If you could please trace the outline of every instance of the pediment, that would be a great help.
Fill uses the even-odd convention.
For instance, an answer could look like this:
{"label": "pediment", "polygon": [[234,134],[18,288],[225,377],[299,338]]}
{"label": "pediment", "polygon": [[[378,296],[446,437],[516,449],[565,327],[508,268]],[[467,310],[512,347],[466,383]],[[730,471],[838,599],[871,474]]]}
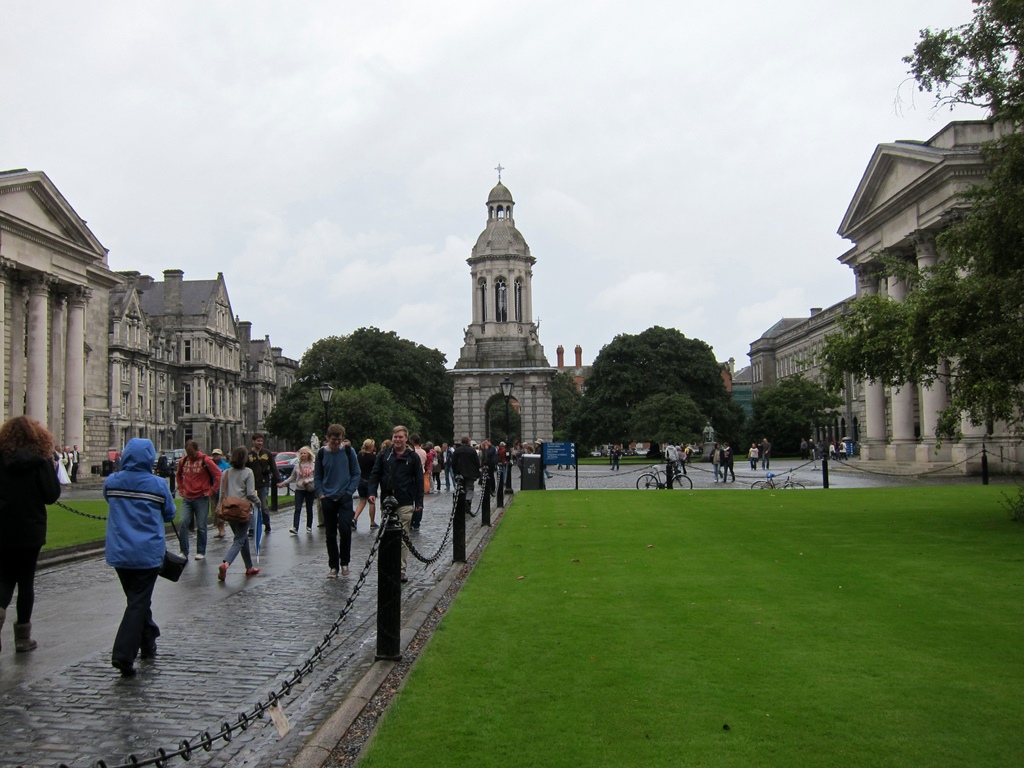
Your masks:
{"label": "pediment", "polygon": [[884,208],[900,195],[913,187],[943,163],[949,153],[922,144],[911,142],[899,142],[891,144],[882,144],[877,147],[863,175],[838,231],[841,236],[849,238],[849,233],[857,228],[858,224]]}
{"label": "pediment", "polygon": [[27,234],[48,236],[71,243],[78,248],[91,252],[101,259],[106,257],[106,250],[63,196],[43,172],[14,171],[0,174],[0,215],[7,219],[15,226],[21,225]]}

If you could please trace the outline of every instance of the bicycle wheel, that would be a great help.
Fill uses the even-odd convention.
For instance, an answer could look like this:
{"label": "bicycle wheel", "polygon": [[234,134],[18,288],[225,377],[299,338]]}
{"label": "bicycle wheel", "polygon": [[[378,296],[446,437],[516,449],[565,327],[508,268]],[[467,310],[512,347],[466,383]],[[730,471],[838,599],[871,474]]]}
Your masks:
{"label": "bicycle wheel", "polygon": [[674,489],[692,490],[693,485],[691,479],[686,475],[676,475],[673,481],[673,485]]}
{"label": "bicycle wheel", "polygon": [[767,481],[761,480],[763,481],[756,481],[751,484],[751,489],[758,490],[769,490],[773,488],[772,484]]}
{"label": "bicycle wheel", "polygon": [[782,487],[783,490],[788,489],[807,489],[802,483],[795,481],[787,481]]}
{"label": "bicycle wheel", "polygon": [[637,478],[636,486],[638,490],[649,490],[661,488],[662,484],[657,476],[652,473],[646,473]]}

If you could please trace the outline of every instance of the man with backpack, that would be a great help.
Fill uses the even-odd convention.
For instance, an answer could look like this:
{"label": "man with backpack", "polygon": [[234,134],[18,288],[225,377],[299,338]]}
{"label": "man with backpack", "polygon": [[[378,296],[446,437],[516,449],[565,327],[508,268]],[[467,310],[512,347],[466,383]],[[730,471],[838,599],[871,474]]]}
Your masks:
{"label": "man with backpack", "polygon": [[[324,518],[329,566],[328,578],[337,578],[340,570],[342,576],[350,576],[351,539],[354,515],[353,498],[359,487],[361,473],[356,452],[349,444],[343,444],[345,429],[341,424],[332,424],[328,427],[325,445],[318,450],[314,470],[314,482],[316,495],[320,500]],[[374,501],[371,494],[370,501]]]}

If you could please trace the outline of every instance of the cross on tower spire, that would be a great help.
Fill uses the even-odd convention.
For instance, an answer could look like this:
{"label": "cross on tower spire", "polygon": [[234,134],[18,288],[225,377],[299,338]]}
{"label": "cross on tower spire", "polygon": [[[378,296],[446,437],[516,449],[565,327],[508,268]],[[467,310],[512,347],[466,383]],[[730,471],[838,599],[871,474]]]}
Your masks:
{"label": "cross on tower spire", "polygon": [[498,182],[501,183],[501,174],[504,169],[505,171],[505,168],[499,163],[495,168],[495,169],[498,173]]}

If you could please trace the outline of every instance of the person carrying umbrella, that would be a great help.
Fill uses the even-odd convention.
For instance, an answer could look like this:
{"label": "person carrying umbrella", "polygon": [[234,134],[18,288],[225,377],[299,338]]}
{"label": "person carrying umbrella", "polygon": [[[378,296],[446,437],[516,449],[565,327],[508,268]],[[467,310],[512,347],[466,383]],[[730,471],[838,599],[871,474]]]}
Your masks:
{"label": "person carrying umbrella", "polygon": [[260,529],[259,512],[259,499],[252,470],[246,466],[249,452],[245,446],[239,446],[232,450],[231,455],[230,468],[224,471],[221,479],[220,494],[222,500],[228,496],[247,499],[252,502],[255,513],[245,523],[227,520],[235,537],[218,570],[218,580],[225,581],[227,572],[235,557],[240,553],[246,568],[246,576],[253,576],[260,573],[260,568],[254,567],[249,545],[248,537],[250,526],[256,524],[256,550],[258,558]]}

